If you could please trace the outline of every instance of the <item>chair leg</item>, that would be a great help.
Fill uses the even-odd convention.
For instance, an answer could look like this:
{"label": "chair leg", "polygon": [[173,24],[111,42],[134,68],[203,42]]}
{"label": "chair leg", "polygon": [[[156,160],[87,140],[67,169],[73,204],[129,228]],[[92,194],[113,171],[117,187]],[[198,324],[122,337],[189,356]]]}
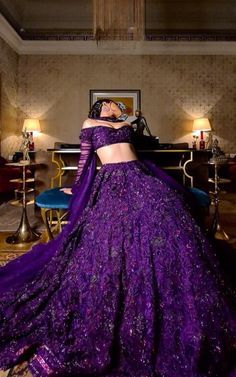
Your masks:
{"label": "chair leg", "polygon": [[47,213],[50,212],[51,212],[51,210],[46,208],[41,208],[41,214],[44,224],[45,224],[48,238],[48,240],[52,240],[53,239],[53,235],[51,231],[51,227],[50,229]]}
{"label": "chair leg", "polygon": [[[63,214],[61,214],[61,210],[59,209],[55,209],[41,208],[41,215],[46,228],[48,239],[48,240],[52,240],[54,237],[53,233],[54,233],[55,230],[57,233],[61,232],[62,228],[62,225],[68,223],[66,222],[68,221],[64,220],[68,214],[68,211],[67,211]],[[56,215],[56,222],[53,218],[53,211],[55,211]],[[52,225],[57,224],[54,226]]]}
{"label": "chair leg", "polygon": [[60,210],[58,210],[60,209],[56,210],[57,219],[57,223],[55,229],[59,231],[57,232],[61,232],[61,221]]}
{"label": "chair leg", "polygon": [[58,220],[58,230],[60,233],[62,229],[62,225],[68,223],[68,221],[66,220],[64,220],[68,214],[68,211],[67,211],[63,213],[63,211],[59,209],[57,212]]}

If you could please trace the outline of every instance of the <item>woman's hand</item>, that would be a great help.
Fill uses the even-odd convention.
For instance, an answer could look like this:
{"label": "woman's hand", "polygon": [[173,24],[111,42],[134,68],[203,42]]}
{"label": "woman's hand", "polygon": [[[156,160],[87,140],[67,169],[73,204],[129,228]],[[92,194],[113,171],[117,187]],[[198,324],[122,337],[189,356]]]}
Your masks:
{"label": "woman's hand", "polygon": [[63,188],[59,190],[62,191],[66,194],[72,195],[72,189],[70,188]]}

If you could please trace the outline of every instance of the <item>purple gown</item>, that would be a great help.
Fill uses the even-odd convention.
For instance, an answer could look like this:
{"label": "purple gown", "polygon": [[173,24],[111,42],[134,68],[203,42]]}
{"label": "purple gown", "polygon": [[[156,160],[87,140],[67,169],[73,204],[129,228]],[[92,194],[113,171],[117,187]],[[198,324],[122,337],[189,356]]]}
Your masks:
{"label": "purple gown", "polygon": [[24,360],[28,361],[29,368],[33,376],[156,377],[236,377],[236,317],[234,304],[235,296],[225,285],[215,254],[190,212],[180,188],[172,188],[172,182],[161,178],[159,169],[140,161],[104,164],[94,177],[94,151],[102,146],[118,142],[132,142],[132,127],[126,126],[115,129],[99,126],[85,129],[81,133],[81,157],[71,205],[70,222],[55,240],[35,246],[31,251],[0,269],[0,369],[9,368]]}

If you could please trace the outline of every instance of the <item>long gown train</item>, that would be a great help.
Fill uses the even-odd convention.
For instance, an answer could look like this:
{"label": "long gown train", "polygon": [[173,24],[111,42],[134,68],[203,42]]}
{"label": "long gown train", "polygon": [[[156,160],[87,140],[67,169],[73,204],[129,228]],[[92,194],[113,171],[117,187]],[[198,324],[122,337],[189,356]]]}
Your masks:
{"label": "long gown train", "polygon": [[[5,290],[0,299],[1,328],[0,333],[0,368],[8,368],[23,360],[28,360],[31,373],[35,376],[171,377],[236,377],[235,351],[236,343],[236,316],[233,310],[232,292],[227,291],[214,252],[191,215],[181,195],[157,177],[138,160],[124,163],[104,164],[95,178],[87,205],[71,231],[62,235],[55,251],[49,254],[56,244],[40,245],[41,251],[50,255],[47,260],[28,281]],[[25,258],[36,255],[37,246]]]}

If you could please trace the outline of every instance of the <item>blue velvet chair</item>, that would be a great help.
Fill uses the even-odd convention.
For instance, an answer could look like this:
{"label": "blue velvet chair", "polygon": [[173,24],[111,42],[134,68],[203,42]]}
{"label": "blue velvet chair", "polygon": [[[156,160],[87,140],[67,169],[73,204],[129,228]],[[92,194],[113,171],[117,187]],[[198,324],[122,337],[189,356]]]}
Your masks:
{"label": "blue velvet chair", "polygon": [[[208,228],[210,226],[206,224],[206,218],[208,214],[209,216],[209,208],[211,203],[211,199],[209,195],[209,194],[204,191],[194,187],[195,188],[189,188],[189,190],[193,197],[194,201],[194,213],[195,217],[204,228]],[[209,231],[209,229],[208,229],[208,233]]]}
{"label": "blue velvet chair", "polygon": [[209,195],[204,191],[197,188],[189,188],[189,190],[192,194],[193,195],[197,206],[199,206],[201,208],[209,208],[211,201]]}
{"label": "blue velvet chair", "polygon": [[63,223],[66,223],[66,217],[68,213],[69,203],[70,203],[71,195],[65,194],[64,192],[60,191],[61,187],[57,187],[55,188],[49,189],[41,193],[36,197],[35,202],[37,206],[41,209],[41,214],[47,231],[48,239],[53,239],[53,234],[61,231],[61,227]]}
{"label": "blue velvet chair", "polygon": [[[36,197],[35,202],[41,211],[42,218],[46,227],[48,239],[53,239],[53,234],[61,231],[62,224],[66,222],[66,217],[68,213],[69,205],[71,196],[61,191],[59,186],[55,188],[49,189],[41,193]],[[209,195],[205,192],[197,188],[189,188],[189,190],[193,196],[198,216],[203,217],[208,212],[211,201]],[[56,216],[53,217],[54,212]]]}

